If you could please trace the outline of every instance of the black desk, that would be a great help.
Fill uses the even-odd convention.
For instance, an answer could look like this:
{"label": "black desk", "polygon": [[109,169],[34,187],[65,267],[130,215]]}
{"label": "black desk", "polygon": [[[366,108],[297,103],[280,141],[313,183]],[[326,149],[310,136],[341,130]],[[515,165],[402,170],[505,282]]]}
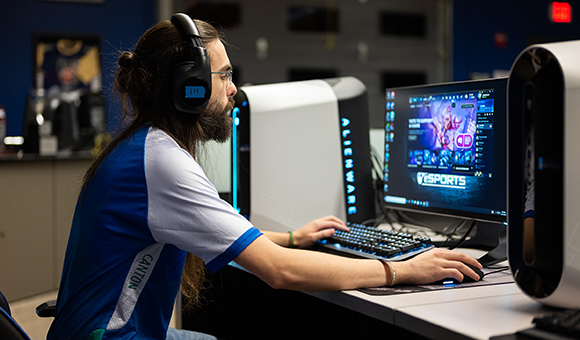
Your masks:
{"label": "black desk", "polygon": [[[392,334],[391,339],[424,339],[424,338],[375,318],[371,318],[345,306],[352,304],[355,308],[357,298],[344,295],[340,292],[334,292],[320,298],[313,294],[284,290],[274,290],[252,274],[233,266],[228,266],[212,276],[211,286],[205,293],[206,300],[201,308],[189,312],[185,311],[182,316],[182,328],[209,333],[227,340],[236,339],[263,339],[274,340],[297,339],[371,339],[386,333]],[[341,306],[325,299],[332,296],[340,298]]]}
{"label": "black desk", "polygon": [[488,339],[494,336],[509,334],[531,327],[534,317],[554,312],[554,310],[539,304],[522,293],[515,283],[470,287],[404,294],[375,296],[358,291],[326,292],[306,293],[272,289],[250,273],[231,265],[213,276],[212,287],[209,291],[207,304],[203,309],[183,314],[183,328],[203,331],[228,339],[370,339],[378,338],[401,339]]}

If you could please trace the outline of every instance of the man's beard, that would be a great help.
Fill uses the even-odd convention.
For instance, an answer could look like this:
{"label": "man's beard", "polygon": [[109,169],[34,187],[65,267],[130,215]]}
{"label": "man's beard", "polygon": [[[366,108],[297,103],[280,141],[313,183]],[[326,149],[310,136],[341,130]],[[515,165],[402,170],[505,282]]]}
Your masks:
{"label": "man's beard", "polygon": [[232,131],[232,118],[227,114],[234,108],[235,102],[233,98],[229,98],[227,105],[223,105],[210,101],[205,111],[200,115],[199,122],[205,135],[205,141],[213,140],[220,143],[226,142],[230,138]]}

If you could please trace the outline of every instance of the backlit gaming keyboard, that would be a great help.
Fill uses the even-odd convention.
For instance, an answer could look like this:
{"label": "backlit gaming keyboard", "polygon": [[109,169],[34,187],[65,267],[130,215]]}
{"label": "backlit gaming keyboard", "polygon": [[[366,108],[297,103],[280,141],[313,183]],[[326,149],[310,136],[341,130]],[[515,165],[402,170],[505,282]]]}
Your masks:
{"label": "backlit gaming keyboard", "polygon": [[534,318],[533,323],[535,324],[535,328],[530,329],[517,333],[532,336],[528,339],[580,339],[580,309],[571,309],[567,310],[562,310],[554,312],[553,314]]}
{"label": "backlit gaming keyboard", "polygon": [[345,256],[368,258],[374,259],[383,258],[393,261],[398,261],[405,260],[431,249],[435,247],[428,237],[418,236],[413,236],[409,234],[390,230],[382,230],[376,227],[351,223],[346,223],[351,231],[348,232],[337,230],[333,236],[318,242],[318,247],[323,251]]}

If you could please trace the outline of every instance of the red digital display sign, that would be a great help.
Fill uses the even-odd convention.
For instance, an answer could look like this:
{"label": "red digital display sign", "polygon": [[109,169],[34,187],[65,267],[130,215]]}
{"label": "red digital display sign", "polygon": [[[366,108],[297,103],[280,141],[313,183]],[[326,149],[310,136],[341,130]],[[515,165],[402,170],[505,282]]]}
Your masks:
{"label": "red digital display sign", "polygon": [[570,4],[566,2],[552,2],[550,6],[550,18],[553,23],[571,23],[572,19],[572,9]]}

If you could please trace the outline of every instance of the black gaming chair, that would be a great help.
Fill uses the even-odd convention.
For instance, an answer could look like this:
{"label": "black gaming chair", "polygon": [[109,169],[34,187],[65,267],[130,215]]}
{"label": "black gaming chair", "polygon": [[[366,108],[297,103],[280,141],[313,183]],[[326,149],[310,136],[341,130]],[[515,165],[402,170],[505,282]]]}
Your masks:
{"label": "black gaming chair", "polygon": [[5,340],[31,340],[27,334],[24,331],[12,317],[8,302],[1,291],[0,294],[0,339]]}

